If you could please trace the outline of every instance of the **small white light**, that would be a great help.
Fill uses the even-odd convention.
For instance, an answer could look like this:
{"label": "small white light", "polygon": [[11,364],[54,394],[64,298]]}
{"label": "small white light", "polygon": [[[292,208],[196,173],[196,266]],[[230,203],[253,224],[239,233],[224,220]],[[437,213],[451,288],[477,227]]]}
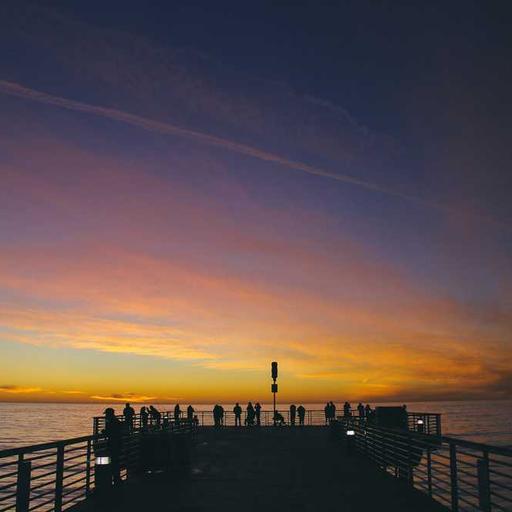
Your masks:
{"label": "small white light", "polygon": [[423,419],[418,419],[417,421],[417,425],[423,425],[424,423]]}
{"label": "small white light", "polygon": [[96,457],[96,461],[95,464],[98,465],[106,465],[110,464],[110,457],[106,456],[98,456],[100,457]]}
{"label": "small white light", "polygon": [[347,436],[353,436],[355,435],[355,431],[353,430],[347,430],[346,433]]}

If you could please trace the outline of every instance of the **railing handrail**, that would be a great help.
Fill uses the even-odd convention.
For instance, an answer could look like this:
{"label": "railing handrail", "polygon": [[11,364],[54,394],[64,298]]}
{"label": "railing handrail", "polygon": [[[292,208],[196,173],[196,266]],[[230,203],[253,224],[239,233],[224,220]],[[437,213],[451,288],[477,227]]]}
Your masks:
{"label": "railing handrail", "polygon": [[104,438],[104,434],[95,434],[85,436],[70,438],[43,443],[0,450],[0,458],[13,456],[55,448],[63,445],[65,446],[91,440],[92,441]]}
{"label": "railing handrail", "polygon": [[[407,411],[408,417],[420,416],[425,417],[432,416],[437,418],[441,418],[441,413]],[[205,414],[213,415],[213,409],[194,409],[194,415]],[[160,411],[162,418],[170,418],[174,419],[174,411]],[[307,409],[306,414],[316,413],[324,415],[325,411],[322,409]],[[182,409],[180,415],[181,419],[184,420],[187,418],[186,409]],[[272,414],[274,410],[270,409],[262,409],[261,414]],[[102,420],[106,417],[103,415],[96,416],[93,416],[93,421]],[[224,415],[234,415],[233,410],[224,410]],[[290,410],[286,409],[280,409],[281,414],[288,414]],[[115,415],[119,419],[124,419],[124,415],[121,413]],[[352,414],[348,417],[356,418],[360,418],[359,414]],[[133,418],[137,419],[141,417],[140,413],[135,413]],[[247,413],[246,409],[242,409],[242,415],[246,415]],[[336,414],[337,419],[343,417],[343,414]],[[351,412],[356,412],[356,409],[352,409]],[[342,412],[342,409],[337,409],[337,411]]]}
{"label": "railing handrail", "polygon": [[412,487],[428,495],[454,512],[468,512],[478,510],[485,512],[512,510],[512,449],[505,447],[475,442],[450,436],[425,435],[421,432],[380,426],[375,424],[367,424],[352,417],[351,421],[340,422],[344,431],[347,449],[353,448],[373,462],[382,470],[404,480]]}
{"label": "railing handrail", "polygon": [[[122,429],[120,442],[104,433],[77,437],[2,450],[0,450],[0,511],[15,510],[19,512],[28,512],[35,510],[59,512],[70,509],[87,498],[93,492],[107,492],[112,485],[128,479],[149,467],[165,468],[169,469],[171,465],[187,464],[185,452],[188,444],[188,438],[181,437],[182,432],[192,434],[195,424],[191,422],[185,421],[180,423],[166,422],[161,429]],[[146,446],[162,446],[163,458],[156,457],[152,459],[144,456],[142,449]],[[175,453],[168,448],[176,443],[183,447]]]}
{"label": "railing handrail", "polygon": [[389,433],[404,437],[413,437],[418,439],[422,438],[426,440],[434,438],[438,441],[444,442],[448,444],[453,444],[472,449],[483,451],[487,451],[494,454],[508,456],[512,457],[512,449],[507,447],[498,446],[485,443],[480,443],[456,437],[448,436],[436,436],[423,433],[406,430],[397,429],[382,427],[375,425],[367,425],[364,427],[369,430],[372,429],[376,431]]}
{"label": "railing handrail", "polygon": [[[407,411],[407,415],[437,416],[441,416],[441,413],[427,412]],[[159,412],[164,415],[174,416],[174,410],[160,410]],[[213,412],[213,407],[208,409],[194,409],[194,413],[203,412]],[[320,413],[324,414],[324,409],[306,409],[306,412],[313,412]],[[289,411],[289,408],[276,407],[282,412]],[[186,416],[186,407],[180,410],[182,416]],[[261,409],[262,412],[273,412],[272,408],[267,409]],[[105,415],[99,415],[97,416],[93,416],[93,418],[103,418]],[[335,411],[343,411],[343,407],[338,407]],[[246,412],[246,409],[242,405],[242,412]],[[356,412],[358,408],[352,408],[351,411]],[[124,414],[120,413],[115,416],[122,417]],[[231,410],[226,410],[225,408],[225,412],[234,412]],[[140,413],[135,413],[136,416],[140,415]],[[377,409],[372,409],[373,412]]]}
{"label": "railing handrail", "polygon": [[431,416],[441,416],[441,413],[426,412],[408,411],[407,410],[408,415],[426,416],[430,415]]}
{"label": "railing handrail", "polygon": [[[419,431],[418,419],[424,420],[421,428],[425,434],[440,436],[441,432],[441,413],[420,413],[407,411],[407,429]],[[140,428],[165,422],[172,422],[176,419],[173,411],[160,411],[160,420],[150,415],[144,421],[140,413],[135,413],[129,422],[131,427]],[[192,420],[197,421],[197,426],[206,427],[215,424],[215,417],[212,409],[194,409],[192,418],[189,417],[185,409],[180,411],[180,421]],[[326,418],[324,409],[310,409],[305,411],[305,415],[302,421],[297,413],[295,417],[295,423],[314,426],[327,425],[333,418]],[[274,425],[272,409],[263,409],[253,419],[258,426],[268,427]],[[236,414],[228,408],[224,412],[222,419],[223,426],[236,423]],[[103,427],[105,420],[104,416],[94,416],[93,421],[93,433],[99,433]],[[366,415],[352,414],[345,416],[342,407],[335,417],[337,420],[366,418]],[[280,409],[286,423],[293,423],[289,410]],[[241,419],[245,424],[248,417],[248,410],[242,409]],[[121,412],[116,417],[125,424],[126,420]]]}
{"label": "railing handrail", "polygon": [[[106,438],[106,435],[102,433],[98,433],[79,437],[69,438],[31,445],[28,445],[0,450],[0,458],[9,457],[56,448],[60,446],[66,446],[88,441],[94,441]],[[173,430],[177,425],[173,422],[168,423],[169,430]],[[187,424],[187,420],[182,420],[183,425]],[[129,435],[128,431],[125,435]],[[104,416],[100,417],[104,419]]]}

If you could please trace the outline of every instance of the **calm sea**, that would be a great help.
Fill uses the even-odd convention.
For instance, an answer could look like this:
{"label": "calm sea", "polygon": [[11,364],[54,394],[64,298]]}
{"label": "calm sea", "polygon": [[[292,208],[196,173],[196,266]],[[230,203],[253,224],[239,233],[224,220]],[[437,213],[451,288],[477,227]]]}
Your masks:
{"label": "calm sea", "polygon": [[[93,416],[101,415],[105,407],[112,406],[121,414],[123,404],[26,404],[0,403],[0,449],[33,444],[91,434]],[[512,401],[453,401],[451,402],[408,402],[408,410],[412,412],[433,412],[442,414],[442,429],[444,435],[460,437],[478,442],[512,447]],[[194,404],[196,411],[211,411],[212,405]],[[304,404],[307,410],[323,410],[323,404]],[[163,411],[172,409],[173,405],[159,404],[158,408]],[[224,404],[226,410],[232,410],[233,404]],[[288,404],[278,404],[281,410],[286,410]],[[263,408],[269,410],[273,407],[269,404],[263,404]],[[342,409],[341,404],[337,404],[338,410]],[[371,404],[375,405],[396,405],[394,404]],[[181,404],[182,410],[187,405]]]}

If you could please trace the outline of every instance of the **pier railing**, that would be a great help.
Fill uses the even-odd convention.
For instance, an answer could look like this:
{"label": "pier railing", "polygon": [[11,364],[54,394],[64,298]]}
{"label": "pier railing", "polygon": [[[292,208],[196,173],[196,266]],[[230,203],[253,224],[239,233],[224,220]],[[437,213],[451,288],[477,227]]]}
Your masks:
{"label": "pier railing", "polygon": [[[4,450],[0,450],[0,512],[14,511],[18,512],[47,511],[62,512],[87,498],[96,489],[96,466],[104,462],[109,450],[105,450],[106,437],[100,434]],[[192,424],[183,421],[180,425],[169,424],[163,429],[146,432],[140,431],[127,432],[123,437],[122,447],[120,457],[121,478],[126,479],[132,474],[140,469],[142,460],[141,444],[148,441],[148,436],[182,433],[190,431]]]}
{"label": "pier railing", "polygon": [[[421,432],[431,435],[441,435],[441,415],[436,413],[414,412],[407,413],[409,430],[413,432]],[[323,426],[327,424],[323,410],[307,410],[304,419],[304,424],[308,426]],[[194,415],[197,419],[197,425],[206,427],[214,425],[213,411],[195,411]],[[260,422],[261,426],[273,426],[273,410],[261,410]],[[93,417],[93,433],[96,434],[100,433],[104,427],[104,416]],[[231,411],[225,411],[223,422],[223,426],[235,426],[235,414]],[[160,424],[175,421],[173,412],[164,410],[161,414]],[[140,414],[135,414],[133,421],[134,428],[139,429],[143,427],[143,423]],[[286,424],[290,425],[290,414],[289,410],[280,411],[283,416]],[[342,421],[350,420],[354,419],[359,421],[359,416],[351,415],[347,417],[338,416],[337,418]],[[246,424],[247,414],[245,410],[242,412],[241,421],[242,425]],[[156,426],[156,420],[148,419],[148,427]],[[295,419],[295,425],[299,424],[298,414]],[[120,421],[124,421],[124,416],[117,416]],[[185,416],[181,415],[182,421]]]}
{"label": "pier railing", "polygon": [[409,431],[380,428],[357,421],[353,421],[344,425],[347,444],[354,444],[353,448],[374,462],[382,469],[422,491],[441,503],[454,512],[476,511],[491,512],[512,510],[512,449],[476,443],[460,439],[441,436],[431,436]]}

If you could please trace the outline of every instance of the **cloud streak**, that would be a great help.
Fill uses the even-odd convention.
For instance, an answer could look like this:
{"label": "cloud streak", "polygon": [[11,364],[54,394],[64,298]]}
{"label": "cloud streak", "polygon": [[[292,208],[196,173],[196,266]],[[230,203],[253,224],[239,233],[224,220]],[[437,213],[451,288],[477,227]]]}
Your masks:
{"label": "cloud streak", "polygon": [[417,196],[401,192],[392,188],[344,174],[334,173],[328,170],[317,166],[313,166],[300,161],[288,159],[276,154],[230,140],[165,122],[158,121],[116,109],[85,103],[53,95],[27,87],[15,82],[0,80],[0,93],[25,99],[48,105],[52,105],[69,110],[84,113],[109,119],[131,125],[147,131],[167,135],[171,135],[193,140],[206,145],[221,148],[236,153],[283,166],[288,169],[298,171],[352,185],[373,191],[400,198],[434,208],[459,213],[451,207],[427,200]]}
{"label": "cloud streak", "polygon": [[122,402],[126,401],[137,402],[145,402],[150,400],[154,400],[158,397],[152,396],[138,395],[134,393],[130,393],[122,394],[117,393],[109,395],[93,395],[89,397],[94,400],[107,401],[118,401]]}
{"label": "cloud streak", "polygon": [[41,388],[37,387],[24,387],[15,385],[11,385],[7,384],[8,385],[0,385],[0,393],[23,394],[28,393],[32,393],[36,392],[41,391]]}

